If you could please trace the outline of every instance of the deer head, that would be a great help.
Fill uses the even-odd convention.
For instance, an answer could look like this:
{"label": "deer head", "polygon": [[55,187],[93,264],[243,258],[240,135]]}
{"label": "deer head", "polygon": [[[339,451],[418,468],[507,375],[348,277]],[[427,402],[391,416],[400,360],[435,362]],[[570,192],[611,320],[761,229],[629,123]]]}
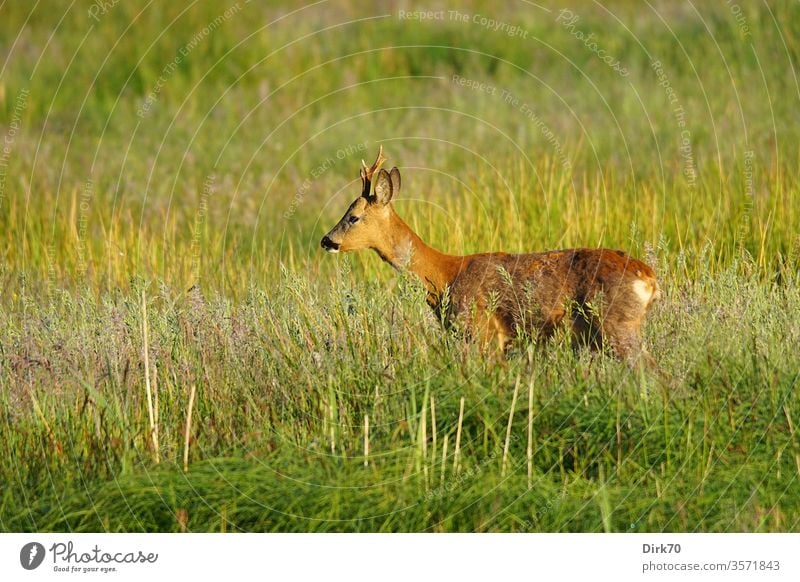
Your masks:
{"label": "deer head", "polygon": [[321,247],[331,253],[369,249],[378,249],[391,227],[393,212],[389,204],[393,197],[400,190],[401,182],[399,170],[395,167],[389,172],[379,167],[386,161],[381,147],[373,165],[369,168],[363,160],[360,172],[362,183],[362,193],[350,206],[338,223],[321,239]]}

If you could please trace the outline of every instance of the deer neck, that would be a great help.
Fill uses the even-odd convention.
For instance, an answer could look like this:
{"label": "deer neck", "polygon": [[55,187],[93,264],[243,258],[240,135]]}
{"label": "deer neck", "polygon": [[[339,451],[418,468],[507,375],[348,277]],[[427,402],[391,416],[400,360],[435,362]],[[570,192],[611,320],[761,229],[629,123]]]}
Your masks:
{"label": "deer neck", "polygon": [[418,276],[425,286],[428,292],[428,303],[435,307],[439,305],[441,298],[448,286],[450,286],[460,270],[464,258],[443,253],[426,244],[390,207],[390,224],[387,235],[380,245],[375,249],[383,260],[399,270],[407,270]]}

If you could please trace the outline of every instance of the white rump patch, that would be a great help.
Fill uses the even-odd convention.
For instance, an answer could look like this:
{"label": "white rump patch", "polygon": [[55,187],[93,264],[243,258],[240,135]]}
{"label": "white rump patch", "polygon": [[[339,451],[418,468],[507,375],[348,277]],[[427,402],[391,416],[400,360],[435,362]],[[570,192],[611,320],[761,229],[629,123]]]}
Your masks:
{"label": "white rump patch", "polygon": [[633,290],[635,294],[639,297],[643,304],[647,305],[652,297],[653,291],[648,283],[643,280],[639,279],[633,283]]}

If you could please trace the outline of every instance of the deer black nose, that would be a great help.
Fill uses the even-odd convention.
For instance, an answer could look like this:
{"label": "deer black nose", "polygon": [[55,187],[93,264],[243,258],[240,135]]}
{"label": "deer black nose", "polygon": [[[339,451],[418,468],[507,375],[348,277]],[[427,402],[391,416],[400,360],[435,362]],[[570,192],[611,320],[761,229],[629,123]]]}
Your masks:
{"label": "deer black nose", "polygon": [[338,250],[339,244],[334,243],[327,235],[322,238],[321,243],[321,247],[326,250],[331,251]]}

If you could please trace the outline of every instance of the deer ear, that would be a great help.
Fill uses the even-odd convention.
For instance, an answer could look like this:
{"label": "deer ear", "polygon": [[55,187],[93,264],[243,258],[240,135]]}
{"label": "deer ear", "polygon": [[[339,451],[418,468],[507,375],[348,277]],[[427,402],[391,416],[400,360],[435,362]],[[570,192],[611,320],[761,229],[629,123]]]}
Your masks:
{"label": "deer ear", "polygon": [[399,170],[397,167],[393,167],[390,173],[390,177],[392,185],[392,191],[393,195],[399,193],[401,186],[401,179]]}
{"label": "deer ear", "polygon": [[[381,205],[386,205],[391,201],[393,194],[393,189],[392,180],[389,173],[385,169],[381,169],[379,173],[373,189],[374,193],[373,197],[373,201]],[[399,183],[399,172],[398,174],[398,185]]]}

